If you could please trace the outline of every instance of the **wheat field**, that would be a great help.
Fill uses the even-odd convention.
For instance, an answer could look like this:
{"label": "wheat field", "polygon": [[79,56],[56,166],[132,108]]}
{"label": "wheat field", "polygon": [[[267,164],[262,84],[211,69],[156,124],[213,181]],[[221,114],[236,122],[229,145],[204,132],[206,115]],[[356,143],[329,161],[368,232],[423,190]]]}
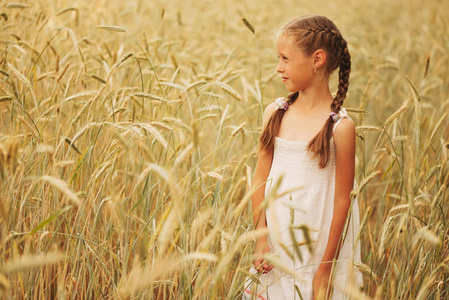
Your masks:
{"label": "wheat field", "polygon": [[344,0],[331,1],[141,0],[130,1],[0,0],[0,297],[11,299],[239,299],[251,262],[253,239],[264,232],[253,231],[250,200],[263,108],[287,92],[276,74],[275,30],[290,19],[305,14],[325,14],[339,26],[349,45],[352,57],[352,70],[348,97],[344,104],[357,125],[356,192],[361,212],[362,264],[358,265],[364,276],[363,288],[349,290],[354,299],[449,299],[449,114],[449,1],[389,0],[370,1]]}

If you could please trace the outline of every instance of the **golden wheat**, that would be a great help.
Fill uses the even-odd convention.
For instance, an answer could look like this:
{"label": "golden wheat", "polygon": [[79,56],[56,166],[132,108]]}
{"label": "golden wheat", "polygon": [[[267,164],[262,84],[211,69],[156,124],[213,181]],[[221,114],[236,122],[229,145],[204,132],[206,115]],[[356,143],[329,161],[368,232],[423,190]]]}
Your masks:
{"label": "golden wheat", "polygon": [[[54,0],[41,5],[38,1],[6,2],[0,12],[2,35],[0,43],[0,254],[0,298],[71,299],[119,298],[130,299],[240,299],[246,279],[259,280],[250,271],[254,239],[267,233],[253,230],[251,209],[252,183],[264,107],[287,92],[276,72],[277,57],[272,28],[301,14],[325,14],[337,22],[350,46],[353,67],[346,105],[357,126],[356,188],[351,198],[359,203],[362,224],[356,240],[361,242],[362,262],[355,262],[365,279],[361,289],[350,284],[349,294],[355,299],[448,299],[448,261],[447,199],[449,146],[447,108],[448,78],[444,12],[449,9],[447,1],[427,0],[424,10],[421,1],[393,2],[385,0],[364,3],[348,0],[331,5],[323,0],[305,2],[295,10],[287,0],[278,10],[274,0],[196,2],[188,6],[180,0],[158,1],[109,1],[107,5],[81,0],[76,5]],[[264,257],[285,273],[295,275],[277,257],[268,254]],[[262,207],[267,208],[278,196],[276,180]],[[302,230],[306,239],[295,244],[310,246],[309,229],[296,225],[289,230]],[[300,203],[293,201],[287,205],[292,210],[303,210]],[[291,257],[305,255],[284,245]],[[335,91],[337,78],[332,74],[330,90]],[[344,6],[345,14],[334,13]]]}

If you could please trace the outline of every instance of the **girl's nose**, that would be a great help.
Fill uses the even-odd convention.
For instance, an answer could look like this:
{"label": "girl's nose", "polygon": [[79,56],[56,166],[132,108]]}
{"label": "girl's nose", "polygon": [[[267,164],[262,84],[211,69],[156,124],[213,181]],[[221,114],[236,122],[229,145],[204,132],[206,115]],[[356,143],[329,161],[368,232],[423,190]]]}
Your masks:
{"label": "girl's nose", "polygon": [[280,61],[277,66],[276,68],[276,72],[281,73],[283,73],[283,67],[281,65],[282,62]]}

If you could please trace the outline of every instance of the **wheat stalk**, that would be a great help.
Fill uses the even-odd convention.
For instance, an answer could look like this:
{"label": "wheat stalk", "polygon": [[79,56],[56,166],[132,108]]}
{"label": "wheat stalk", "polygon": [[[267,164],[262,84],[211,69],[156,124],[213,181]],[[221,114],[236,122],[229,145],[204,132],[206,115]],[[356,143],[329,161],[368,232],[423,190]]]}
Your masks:
{"label": "wheat stalk", "polygon": [[8,62],[7,61],[7,65],[8,67],[15,76],[24,84],[31,90],[32,88],[31,84],[27,78],[12,65]]}
{"label": "wheat stalk", "polygon": [[357,126],[356,128],[356,132],[359,133],[374,131],[382,131],[382,128],[374,126],[370,126],[366,125],[367,126]]}
{"label": "wheat stalk", "polygon": [[133,124],[133,126],[139,127],[146,130],[148,132],[153,135],[158,142],[159,142],[166,150],[168,146],[168,142],[166,140],[158,130],[154,127],[149,124],[145,124],[141,123],[139,124]]}
{"label": "wheat stalk", "polygon": [[228,85],[222,82],[217,81],[215,84],[216,85],[222,89],[224,91],[230,95],[235,99],[239,101],[242,101],[242,99],[239,93],[238,93],[232,88]]}
{"label": "wheat stalk", "polygon": [[70,96],[64,99],[64,102],[67,102],[79,99],[80,98],[88,97],[94,95],[98,93],[98,91],[83,91],[83,92]]}
{"label": "wheat stalk", "polygon": [[373,272],[367,265],[360,262],[355,261],[354,264],[357,268],[360,271],[364,274],[370,277],[373,277],[376,281],[377,279],[377,277]]}
{"label": "wheat stalk", "polygon": [[380,171],[374,171],[362,180],[362,181],[358,187],[358,191],[361,191],[366,185],[369,182],[373,179],[382,172]]}
{"label": "wheat stalk", "polygon": [[80,204],[81,206],[81,201],[78,197],[77,194],[72,191],[69,187],[67,183],[59,179],[47,175],[43,175],[39,180],[43,181],[48,183],[59,190],[70,200],[75,204],[79,206]]}
{"label": "wheat stalk", "polygon": [[15,97],[14,97],[10,95],[3,95],[1,96],[0,97],[0,102],[5,102],[13,100],[15,100]]}
{"label": "wheat stalk", "polygon": [[9,8],[18,8],[22,9],[30,7],[29,6],[28,4],[20,3],[9,3],[4,7]]}
{"label": "wheat stalk", "polygon": [[45,254],[37,255],[23,255],[0,265],[0,271],[4,274],[9,274],[29,269],[42,267],[47,265],[58,264],[64,260],[64,256],[57,252],[50,252]]}
{"label": "wheat stalk", "polygon": [[103,25],[99,25],[101,26],[97,26],[97,28],[108,31],[121,32],[126,32],[126,30],[121,27],[117,26]]}
{"label": "wheat stalk", "polygon": [[159,101],[164,103],[167,102],[165,99],[159,96],[151,94],[140,92],[130,95],[132,96],[145,98]]}
{"label": "wheat stalk", "polygon": [[385,122],[384,127],[387,127],[389,125],[403,113],[408,107],[407,107],[405,103],[401,108],[391,115]]}
{"label": "wheat stalk", "polygon": [[385,246],[389,232],[391,226],[394,220],[397,216],[398,215],[394,215],[388,217],[383,225],[382,230],[381,236],[380,238],[380,242],[378,250],[378,257],[380,260],[383,256],[385,248]]}

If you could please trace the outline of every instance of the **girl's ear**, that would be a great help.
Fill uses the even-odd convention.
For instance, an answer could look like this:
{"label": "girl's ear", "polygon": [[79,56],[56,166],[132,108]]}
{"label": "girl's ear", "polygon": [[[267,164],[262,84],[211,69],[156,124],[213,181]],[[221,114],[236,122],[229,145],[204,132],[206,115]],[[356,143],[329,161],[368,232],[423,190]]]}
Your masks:
{"label": "girl's ear", "polygon": [[325,51],[321,49],[317,49],[312,55],[313,61],[313,67],[316,69],[320,68],[324,66],[326,62],[327,56]]}

